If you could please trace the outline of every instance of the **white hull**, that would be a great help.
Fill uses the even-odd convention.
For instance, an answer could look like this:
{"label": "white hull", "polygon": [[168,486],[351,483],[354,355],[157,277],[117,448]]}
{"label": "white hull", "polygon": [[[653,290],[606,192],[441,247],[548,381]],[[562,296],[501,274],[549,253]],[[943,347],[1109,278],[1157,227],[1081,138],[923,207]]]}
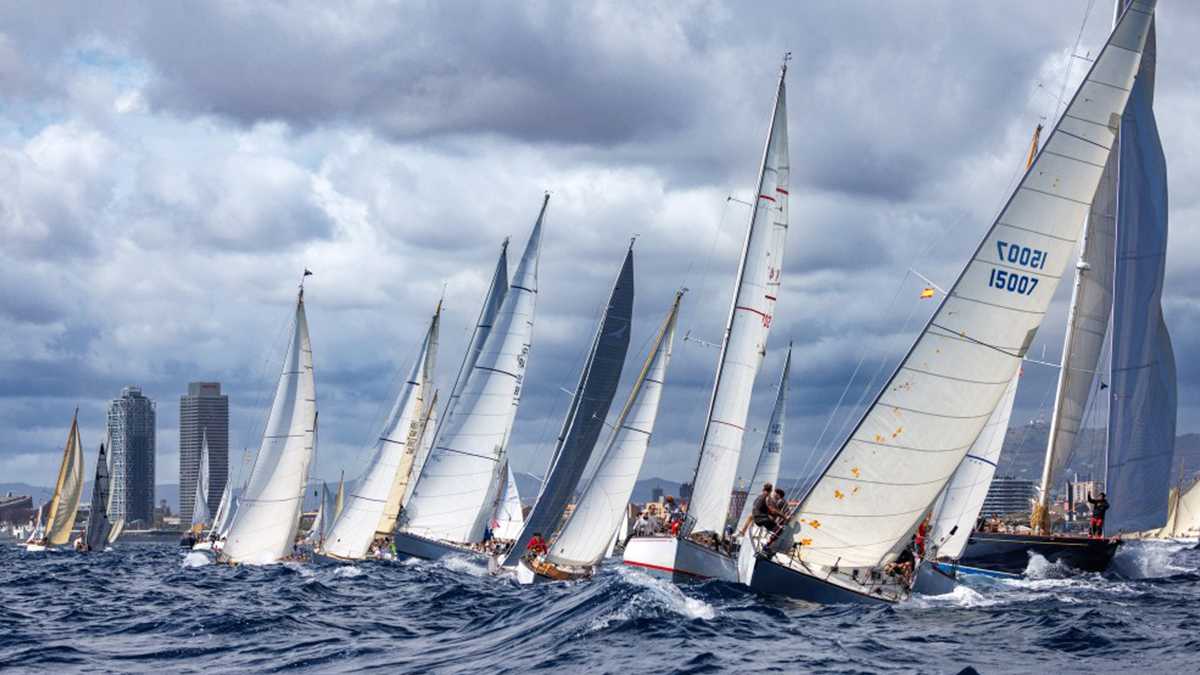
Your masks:
{"label": "white hull", "polygon": [[670,537],[632,537],[626,544],[623,556],[625,564],[636,566],[655,576],[677,581],[693,581],[713,578],[734,582],[738,581],[737,565],[734,557],[712,549],[703,547],[689,540]]}

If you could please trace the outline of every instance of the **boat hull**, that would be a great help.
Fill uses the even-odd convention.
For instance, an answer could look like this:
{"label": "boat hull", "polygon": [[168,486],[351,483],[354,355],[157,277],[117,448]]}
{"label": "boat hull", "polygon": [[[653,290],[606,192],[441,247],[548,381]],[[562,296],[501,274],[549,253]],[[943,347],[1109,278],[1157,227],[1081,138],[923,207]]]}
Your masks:
{"label": "boat hull", "polygon": [[1024,574],[1032,554],[1040,555],[1049,562],[1088,572],[1100,572],[1107,568],[1120,543],[1116,540],[1084,537],[1049,535],[1045,536],[975,532],[971,535],[963,555],[959,561],[961,573],[974,570],[1020,576]]}
{"label": "boat hull", "polygon": [[626,544],[622,557],[625,564],[638,567],[655,576],[678,582],[695,581],[712,578],[733,582],[738,580],[737,562],[735,557],[700,545],[690,540],[671,537],[632,537]]}
{"label": "boat hull", "polygon": [[855,591],[834,583],[798,571],[769,560],[756,558],[753,563],[752,570],[747,570],[749,579],[748,585],[755,590],[765,594],[778,595],[816,604],[895,604],[892,600]]}
{"label": "boat hull", "polygon": [[484,561],[488,557],[483,553],[471,548],[450,543],[426,538],[409,533],[397,532],[394,536],[394,546],[398,555],[428,560],[438,560],[445,557],[457,555]]}
{"label": "boat hull", "polygon": [[924,561],[919,565],[913,587],[914,591],[925,596],[947,595],[954,592],[958,585],[956,568],[931,561]]}

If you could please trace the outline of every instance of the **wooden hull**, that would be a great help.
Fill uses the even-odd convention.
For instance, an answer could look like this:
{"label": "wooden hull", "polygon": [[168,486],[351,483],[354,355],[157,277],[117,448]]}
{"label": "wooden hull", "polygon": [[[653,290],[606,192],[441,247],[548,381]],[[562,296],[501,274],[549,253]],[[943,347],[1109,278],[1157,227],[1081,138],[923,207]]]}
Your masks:
{"label": "wooden hull", "polygon": [[961,568],[967,568],[1012,575],[1023,575],[1033,554],[1040,555],[1049,562],[1060,564],[1085,572],[1099,572],[1106,569],[1120,544],[1118,540],[1056,535],[1045,536],[975,532],[971,535],[964,553],[959,562]]}

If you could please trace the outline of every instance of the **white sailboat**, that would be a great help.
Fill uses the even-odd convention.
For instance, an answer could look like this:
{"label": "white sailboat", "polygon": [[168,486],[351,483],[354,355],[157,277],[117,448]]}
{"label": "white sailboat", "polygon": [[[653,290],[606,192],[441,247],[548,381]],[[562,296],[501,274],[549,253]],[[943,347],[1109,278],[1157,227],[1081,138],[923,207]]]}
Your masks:
{"label": "white sailboat", "polygon": [[206,430],[203,430],[200,458],[197,476],[191,526],[197,534],[213,521],[208,507],[209,451]]}
{"label": "white sailboat", "polygon": [[527,584],[537,579],[574,579],[591,577],[601,561],[610,550],[613,539],[627,521],[627,507],[651,438],[664,385],[682,293],[678,293],[619,419],[604,449],[596,469],[586,484],[576,505],[557,536],[550,541],[548,554],[543,558],[522,557],[517,568],[518,580]]}
{"label": "white sailboat", "polygon": [[735,581],[737,574],[733,559],[721,551],[754,382],[764,355],[780,286],[784,248],[788,226],[788,190],[790,175],[785,81],[786,59],[778,80],[771,120],[758,177],[757,189],[747,231],[695,473],[686,521],[679,538],[632,537],[623,554],[626,562],[680,579],[716,577]]}
{"label": "white sailboat", "polygon": [[311,347],[303,300],[302,284],[295,308],[294,330],[266,427],[263,440],[237,511],[229,527],[219,561],[235,564],[264,564],[276,562],[290,555],[295,544],[313,450],[316,416],[315,386]]}
{"label": "white sailboat", "polygon": [[414,459],[421,438],[428,382],[432,380],[433,357],[436,352],[441,307],[439,303],[409,376],[401,388],[375,447],[343,509],[333,523],[329,535],[317,553],[335,560],[361,560],[366,558],[376,537],[390,536],[400,512],[401,500],[407,486]]}
{"label": "white sailboat", "polygon": [[530,346],[536,304],[538,259],[542,229],[549,197],[547,193],[514,278],[484,336],[478,339],[479,351],[468,353],[463,372],[412,495],[401,515],[395,541],[397,553],[433,560],[455,552],[471,552],[482,540],[494,497],[498,490],[503,457],[520,398]]}
{"label": "white sailboat", "polygon": [[906,597],[912,580],[911,571],[893,565],[908,547],[908,542],[994,412],[1030,346],[1085,223],[1089,206],[1118,131],[1119,121],[1135,79],[1154,7],[1154,0],[1136,0],[1123,15],[1043,147],[928,324],[788,522],[782,539],[755,559],[755,552],[743,549],[739,578],[756,589],[817,602],[896,602]]}
{"label": "white sailboat", "polygon": [[63,546],[69,542],[80,501],[83,483],[83,467],[84,461],[77,420],[78,409],[76,409],[69,433],[55,487],[47,512],[44,537],[27,545],[27,551],[40,551],[50,547]]}

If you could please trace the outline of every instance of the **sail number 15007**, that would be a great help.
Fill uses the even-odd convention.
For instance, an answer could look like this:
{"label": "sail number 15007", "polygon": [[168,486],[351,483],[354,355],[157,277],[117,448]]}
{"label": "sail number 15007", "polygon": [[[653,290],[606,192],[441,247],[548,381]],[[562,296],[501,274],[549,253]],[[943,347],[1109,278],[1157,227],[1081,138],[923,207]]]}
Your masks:
{"label": "sail number 15007", "polygon": [[[998,256],[1000,261],[1012,264],[1016,264],[1034,269],[1040,269],[1044,268],[1048,255],[1043,251],[1001,241],[997,241]],[[989,286],[996,288],[1027,295],[1031,294],[1038,284],[1039,280],[1035,277],[1004,270],[992,269],[989,280]]]}

